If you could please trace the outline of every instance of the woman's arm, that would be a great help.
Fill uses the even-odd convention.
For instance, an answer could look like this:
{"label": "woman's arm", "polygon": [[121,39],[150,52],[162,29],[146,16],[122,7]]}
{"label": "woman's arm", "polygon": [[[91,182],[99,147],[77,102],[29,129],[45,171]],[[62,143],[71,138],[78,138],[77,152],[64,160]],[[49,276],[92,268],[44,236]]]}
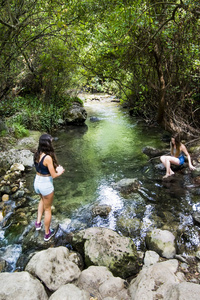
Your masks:
{"label": "woman's arm", "polygon": [[184,153],[187,157],[190,170],[191,169],[192,170],[196,169],[192,164],[190,154],[188,152],[186,147],[182,144],[181,145],[180,150],[184,152]]}
{"label": "woman's arm", "polygon": [[52,177],[53,178],[59,177],[59,176],[63,174],[64,170],[65,169],[61,166],[58,166],[56,169],[56,171],[53,165],[53,161],[51,156],[49,155],[47,155],[44,160],[43,164],[47,167],[48,167],[50,174]]}

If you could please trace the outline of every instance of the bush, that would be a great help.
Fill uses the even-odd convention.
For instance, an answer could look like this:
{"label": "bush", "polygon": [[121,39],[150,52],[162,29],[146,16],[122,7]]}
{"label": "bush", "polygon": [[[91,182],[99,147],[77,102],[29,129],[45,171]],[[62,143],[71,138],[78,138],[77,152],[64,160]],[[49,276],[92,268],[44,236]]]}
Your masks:
{"label": "bush", "polygon": [[27,136],[29,136],[29,130],[28,130],[22,125],[18,123],[13,123],[11,129],[13,133],[16,138],[21,138]]}

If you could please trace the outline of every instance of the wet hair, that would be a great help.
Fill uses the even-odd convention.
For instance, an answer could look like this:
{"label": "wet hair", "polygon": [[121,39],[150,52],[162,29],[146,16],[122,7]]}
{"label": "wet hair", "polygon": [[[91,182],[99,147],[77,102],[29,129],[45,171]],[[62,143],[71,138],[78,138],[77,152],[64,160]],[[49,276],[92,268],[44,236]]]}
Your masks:
{"label": "wet hair", "polygon": [[53,139],[51,135],[47,134],[42,134],[39,139],[39,143],[38,148],[34,155],[34,163],[38,163],[40,158],[40,155],[43,153],[52,157],[54,167],[55,169],[58,165],[58,162],[56,157],[52,143]]}
{"label": "wet hair", "polygon": [[[181,154],[180,153],[181,139],[180,134],[177,134],[173,136],[170,138],[174,138],[175,142],[176,150],[175,156],[177,157]],[[175,155],[174,154],[174,144],[171,143],[171,154]]]}

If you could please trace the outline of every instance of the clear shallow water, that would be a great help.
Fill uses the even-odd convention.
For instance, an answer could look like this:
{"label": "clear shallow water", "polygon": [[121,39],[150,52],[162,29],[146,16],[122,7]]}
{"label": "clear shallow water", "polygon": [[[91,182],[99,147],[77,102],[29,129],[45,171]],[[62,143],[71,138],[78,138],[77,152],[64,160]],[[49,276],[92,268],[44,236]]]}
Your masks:
{"label": "clear shallow water", "polygon": [[[55,145],[56,152],[60,163],[63,165],[66,171],[61,177],[54,181],[56,190],[55,203],[56,210],[60,212],[60,218],[71,217],[76,213],[76,209],[82,209],[84,205],[90,205],[95,203],[102,204],[108,204],[115,210],[122,209],[124,199],[112,188],[112,184],[123,178],[128,178],[141,177],[144,165],[147,161],[147,156],[142,153],[142,147],[147,146],[162,147],[161,137],[162,133],[156,132],[155,128],[151,130],[141,122],[135,119],[131,118],[127,112],[120,109],[116,103],[94,101],[84,104],[88,113],[88,117],[85,128],[72,127],[62,132],[58,133],[58,140]],[[89,119],[94,116],[100,120],[94,122]],[[109,226],[114,227],[113,220]]]}
{"label": "clear shallow water", "polygon": [[[120,108],[118,104],[108,101],[86,101],[84,106],[89,114],[85,126],[78,127],[70,126],[54,135],[58,138],[54,143],[55,150],[60,164],[65,168],[65,173],[60,177],[54,180],[55,193],[52,222],[53,226],[59,223],[61,228],[67,232],[84,229],[93,226],[107,227],[133,239],[138,248],[143,250],[146,246],[144,241],[147,230],[158,228],[170,230],[176,235],[178,247],[178,253],[191,253],[200,242],[199,229],[194,226],[192,218],[192,212],[200,209],[199,195],[194,189],[186,188],[192,184],[190,174],[181,173],[169,182],[162,182],[163,172],[158,171],[152,163],[148,161],[148,157],[141,152],[145,146],[151,146],[157,148],[163,148],[167,146],[162,140],[164,132],[158,128],[149,126],[143,122],[130,116],[127,111]],[[0,231],[0,255],[11,264],[11,271],[15,269],[16,261],[20,254],[24,234],[33,227],[37,213],[37,200],[33,190],[34,170],[27,175],[27,183],[33,199],[30,205],[32,212],[27,206],[25,213],[28,217],[28,225],[22,228],[18,228],[19,233],[13,232],[9,229]],[[137,178],[141,183],[141,188],[139,192],[127,196],[123,196],[113,188],[112,184],[123,178]],[[108,217],[93,216],[92,209],[97,204],[108,204],[112,209]]]}

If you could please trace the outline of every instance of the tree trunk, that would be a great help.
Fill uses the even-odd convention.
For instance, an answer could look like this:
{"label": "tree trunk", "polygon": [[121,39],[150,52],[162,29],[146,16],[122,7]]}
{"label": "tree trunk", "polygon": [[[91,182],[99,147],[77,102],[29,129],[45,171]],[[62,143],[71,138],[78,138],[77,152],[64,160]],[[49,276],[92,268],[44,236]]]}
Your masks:
{"label": "tree trunk", "polygon": [[157,42],[154,48],[154,54],[156,62],[156,67],[158,75],[159,82],[160,88],[160,96],[157,115],[157,122],[160,124],[162,124],[164,120],[165,104],[165,90],[166,88],[164,76],[162,68],[162,63],[160,51]]}

